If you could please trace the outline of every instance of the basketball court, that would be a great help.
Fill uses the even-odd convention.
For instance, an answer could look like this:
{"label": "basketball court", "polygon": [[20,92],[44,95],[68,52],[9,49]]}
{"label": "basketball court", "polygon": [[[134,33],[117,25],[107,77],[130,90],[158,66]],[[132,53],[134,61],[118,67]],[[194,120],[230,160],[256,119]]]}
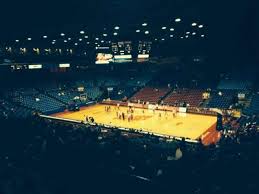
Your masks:
{"label": "basketball court", "polygon": [[[203,134],[210,130],[216,130],[217,117],[215,116],[194,114],[184,113],[177,113],[175,117],[172,112],[166,111],[155,111],[146,109],[138,108],[134,108],[133,119],[134,120],[128,121],[128,119],[123,120],[118,118],[117,114],[118,110],[116,106],[110,104],[110,111],[106,112],[105,108],[108,105],[100,104],[90,106],[81,108],[81,110],[77,112],[64,112],[52,115],[52,116],[60,118],[75,120],[80,121],[85,121],[86,116],[93,117],[96,123],[115,127],[130,128],[156,134],[165,135],[163,136],[179,137],[190,138],[188,139],[196,140],[200,138]],[[119,111],[122,112],[127,113],[128,107],[124,107],[120,106]]]}

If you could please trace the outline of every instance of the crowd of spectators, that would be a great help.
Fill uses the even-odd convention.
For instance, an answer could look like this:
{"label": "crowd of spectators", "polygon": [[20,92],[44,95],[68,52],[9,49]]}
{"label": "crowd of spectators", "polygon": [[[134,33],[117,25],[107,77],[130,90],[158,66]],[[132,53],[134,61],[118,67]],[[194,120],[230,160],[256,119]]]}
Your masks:
{"label": "crowd of spectators", "polygon": [[223,125],[223,129],[222,134],[223,134],[222,138],[223,140],[226,139],[229,143],[229,141],[239,143],[239,144],[243,141],[249,141],[249,139],[253,139],[256,135],[258,132],[258,117],[254,116],[243,116],[239,118],[229,117],[225,117]]}
{"label": "crowd of spectators", "polygon": [[257,193],[256,181],[253,177],[259,167],[258,134],[255,128],[256,124],[254,118],[242,118],[236,121],[226,121],[234,126],[239,123],[235,137],[239,136],[240,141],[230,141],[233,137],[227,128],[222,132],[226,136],[215,146],[204,147],[200,144],[192,144],[181,141],[168,140],[149,135],[124,132],[114,129],[108,129],[103,127],[81,124],[75,124],[41,118],[36,115],[25,120],[1,117],[0,163],[1,161],[0,192],[5,193],[63,194],[91,192],[96,193],[109,192],[118,193],[131,191],[138,192],[142,189],[149,192],[167,191],[185,193],[233,193],[238,192]]}
{"label": "crowd of spectators", "polygon": [[[199,143],[189,143],[179,140],[170,140],[147,134],[140,134],[133,132],[123,132],[117,129],[109,129],[104,127],[79,123],[71,123],[40,118],[34,109],[22,106],[11,100],[18,94],[24,96],[34,96],[40,93],[49,97],[46,88],[39,89],[17,90],[6,98],[0,99],[0,121],[1,125],[0,136],[0,193],[9,194],[23,193],[30,194],[63,194],[96,193],[137,193],[141,192],[152,193],[190,193],[205,194],[258,193],[257,180],[257,172],[259,168],[259,152],[257,148],[259,144],[258,123],[258,117],[250,115],[244,115],[239,118],[228,116],[223,117],[223,128],[221,132],[221,140],[216,145],[204,146]],[[99,97],[104,94],[108,87],[114,87],[113,91],[106,95],[119,101],[126,96],[130,97],[142,87],[146,87],[151,78],[140,79],[136,77],[131,79],[124,85],[116,80],[103,80],[97,83],[88,80],[78,82],[71,87],[84,86]],[[76,96],[64,88],[55,92],[56,98],[67,103]],[[214,97],[216,104],[220,103],[227,92],[221,93],[215,91]],[[188,110],[193,113],[212,113],[207,109],[194,108]],[[226,95],[230,102],[225,107],[230,107],[233,100],[233,95]],[[63,97],[69,92],[68,98]],[[165,95],[169,92],[166,90]]]}

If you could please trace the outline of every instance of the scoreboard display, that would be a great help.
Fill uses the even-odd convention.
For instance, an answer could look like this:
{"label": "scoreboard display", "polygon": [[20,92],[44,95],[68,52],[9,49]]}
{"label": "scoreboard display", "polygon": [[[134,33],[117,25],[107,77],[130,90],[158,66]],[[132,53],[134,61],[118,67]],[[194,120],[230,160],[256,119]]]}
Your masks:
{"label": "scoreboard display", "polygon": [[23,71],[32,70],[30,71],[37,70],[41,70],[54,72],[56,71],[57,73],[60,69],[61,70],[65,71],[64,70],[71,67],[70,63],[66,63],[58,64],[54,63],[52,64],[48,63],[38,64],[18,63],[12,63],[8,65],[10,67],[11,71]]}
{"label": "scoreboard display", "polygon": [[98,64],[108,64],[112,62],[113,62],[113,54],[112,54],[109,46],[104,46],[106,47],[96,47],[96,59],[95,63]]}
{"label": "scoreboard display", "polygon": [[130,41],[124,41],[122,42],[112,43],[112,50],[114,57],[114,62],[117,63],[128,62],[132,62],[132,42]]}
{"label": "scoreboard display", "polygon": [[138,46],[138,52],[137,61],[140,62],[148,61],[148,60],[150,56],[152,42],[146,41],[139,41]]}
{"label": "scoreboard display", "polygon": [[108,45],[100,47],[96,47],[95,63],[98,64],[122,63],[128,63],[133,62],[133,60],[137,62],[145,62],[149,60],[150,56],[152,42],[148,41],[142,41],[134,42],[134,44],[130,41],[120,41],[118,42],[114,42]]}
{"label": "scoreboard display", "polygon": [[138,48],[138,53],[141,54],[149,54],[151,50],[151,48],[152,42],[144,41],[139,41]]}
{"label": "scoreboard display", "polygon": [[112,43],[112,51],[114,55],[126,55],[131,54],[132,50],[132,42],[130,41],[121,41],[123,42]]}

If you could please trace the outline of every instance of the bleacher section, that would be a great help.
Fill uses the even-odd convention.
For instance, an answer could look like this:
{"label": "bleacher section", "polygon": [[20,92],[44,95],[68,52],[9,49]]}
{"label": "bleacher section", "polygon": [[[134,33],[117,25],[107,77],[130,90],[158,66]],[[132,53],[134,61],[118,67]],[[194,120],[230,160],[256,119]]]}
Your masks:
{"label": "bleacher section", "polygon": [[77,81],[75,84],[77,88],[78,87],[82,86],[87,88],[88,87],[94,87],[94,81],[92,80],[79,80],[81,81]]}
{"label": "bleacher section", "polygon": [[202,90],[188,89],[177,89],[179,90],[175,90],[172,92],[163,100],[163,104],[175,106],[181,106],[185,103],[187,104],[185,105],[192,107],[196,107],[200,106],[203,101],[202,96],[203,92]]}
{"label": "bleacher section", "polygon": [[91,100],[97,100],[101,97],[103,93],[99,88],[100,87],[88,87],[86,88],[85,89],[85,93],[86,93],[88,98]]}
{"label": "bleacher section", "polygon": [[1,99],[0,102],[0,116],[9,117],[21,118],[25,118],[31,115],[32,114],[32,110],[26,108],[21,106],[17,106],[6,101]]}
{"label": "bleacher section", "polygon": [[144,76],[140,77],[132,77],[127,81],[126,85],[132,87],[142,87],[146,86],[146,85],[152,78],[148,76]]}
{"label": "bleacher section", "polygon": [[211,95],[208,104],[207,103],[206,107],[211,108],[227,109],[231,108],[230,107],[234,102],[234,100],[237,95],[238,94],[234,91],[230,90],[220,90],[222,91],[217,91],[211,92]]}
{"label": "bleacher section", "polygon": [[[239,81],[227,79],[220,81],[218,88],[220,89],[212,88],[212,91],[207,93],[208,99],[203,100],[203,93],[206,91],[211,91],[211,89],[196,89],[201,87],[197,86],[196,81],[192,80],[193,84],[185,84],[190,86],[182,86],[184,80],[178,79],[177,75],[172,80],[171,75],[164,79],[165,83],[171,83],[166,87],[161,87],[160,81],[161,83],[160,75],[156,78],[152,79],[153,76],[149,75],[145,76],[137,74],[128,75],[123,77],[108,75],[103,76],[99,74],[96,76],[92,75],[85,77],[81,76],[79,81],[64,82],[58,83],[55,82],[49,85],[38,85],[34,88],[24,88],[14,89],[10,92],[6,91],[3,95],[10,102],[15,104],[19,103],[23,108],[27,108],[44,113],[50,113],[63,110],[69,105],[75,103],[79,106],[82,106],[90,101],[101,101],[105,98],[109,98],[112,100],[139,102],[148,102],[152,104],[161,104],[180,107],[179,106],[195,107],[212,108],[227,109],[236,102],[235,107],[249,107],[242,111],[251,114],[258,112],[258,94],[254,96],[249,106],[249,101],[252,91],[250,90],[251,85],[249,81]],[[246,99],[241,99],[242,96],[240,97],[239,104],[237,104],[237,94],[245,94]],[[173,90],[169,87],[178,88]],[[161,85],[165,86],[168,84],[163,84]],[[240,104],[243,106],[238,106]]]}
{"label": "bleacher section", "polygon": [[120,80],[115,78],[109,77],[98,77],[96,80],[96,82],[98,87],[104,86],[105,87],[110,87],[119,86],[120,84]]}
{"label": "bleacher section", "polygon": [[222,90],[247,90],[251,87],[251,83],[249,81],[239,80],[221,80],[217,88],[217,89]]}
{"label": "bleacher section", "polygon": [[29,93],[25,93],[23,92],[18,95],[16,93],[16,95],[12,100],[17,103],[19,103],[24,106],[35,110],[47,114],[45,113],[50,113],[58,111],[61,111],[65,109],[65,107],[64,103],[61,102],[43,94],[34,91],[33,94]]}
{"label": "bleacher section", "polygon": [[99,87],[93,85],[96,85],[92,82],[94,81],[79,81],[76,83],[76,87],[83,87],[84,89],[84,93],[88,96],[86,97],[90,100],[97,100],[102,96],[103,92]]}
{"label": "bleacher section", "polygon": [[109,93],[108,97],[113,100],[126,100],[134,94],[136,90],[136,88],[132,87],[128,87],[124,88],[115,88],[113,91],[109,92]]}
{"label": "bleacher section", "polygon": [[83,103],[80,99],[80,93],[75,91],[69,90],[51,90],[53,91],[48,91],[47,94],[48,94],[52,97],[59,100],[60,101],[66,104],[71,104],[69,103],[75,102],[79,105]]}
{"label": "bleacher section", "polygon": [[255,94],[252,98],[251,102],[248,108],[246,109],[245,109],[244,113],[250,115],[254,115],[252,114],[259,115],[259,94]]}
{"label": "bleacher section", "polygon": [[170,91],[170,88],[160,88],[158,89],[150,87],[145,87],[138,92],[132,97],[131,97],[130,101],[135,102],[139,102],[137,101],[144,102],[148,102],[152,104],[156,104],[160,102],[165,95]]}

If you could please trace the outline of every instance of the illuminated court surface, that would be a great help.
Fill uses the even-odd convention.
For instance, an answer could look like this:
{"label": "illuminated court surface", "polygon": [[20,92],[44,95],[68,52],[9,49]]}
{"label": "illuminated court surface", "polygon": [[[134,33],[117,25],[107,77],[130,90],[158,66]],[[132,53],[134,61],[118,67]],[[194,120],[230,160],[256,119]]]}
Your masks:
{"label": "illuminated court surface", "polygon": [[[68,119],[84,121],[86,116],[93,117],[96,123],[108,125],[118,127],[128,128],[132,128],[149,132],[168,136],[183,137],[193,139],[197,139],[209,129],[215,125],[217,121],[217,117],[213,116],[183,113],[177,113],[177,117],[173,117],[173,112],[157,111],[156,109],[155,113],[151,110],[135,108],[133,116],[133,120],[129,122],[127,118],[124,120],[117,118],[117,111],[116,106],[110,106],[111,108],[110,112],[105,112],[105,107],[106,105],[98,104],[92,106],[81,108],[81,110],[76,112],[62,112],[51,116]],[[120,107],[121,112],[127,113],[127,107]]]}

